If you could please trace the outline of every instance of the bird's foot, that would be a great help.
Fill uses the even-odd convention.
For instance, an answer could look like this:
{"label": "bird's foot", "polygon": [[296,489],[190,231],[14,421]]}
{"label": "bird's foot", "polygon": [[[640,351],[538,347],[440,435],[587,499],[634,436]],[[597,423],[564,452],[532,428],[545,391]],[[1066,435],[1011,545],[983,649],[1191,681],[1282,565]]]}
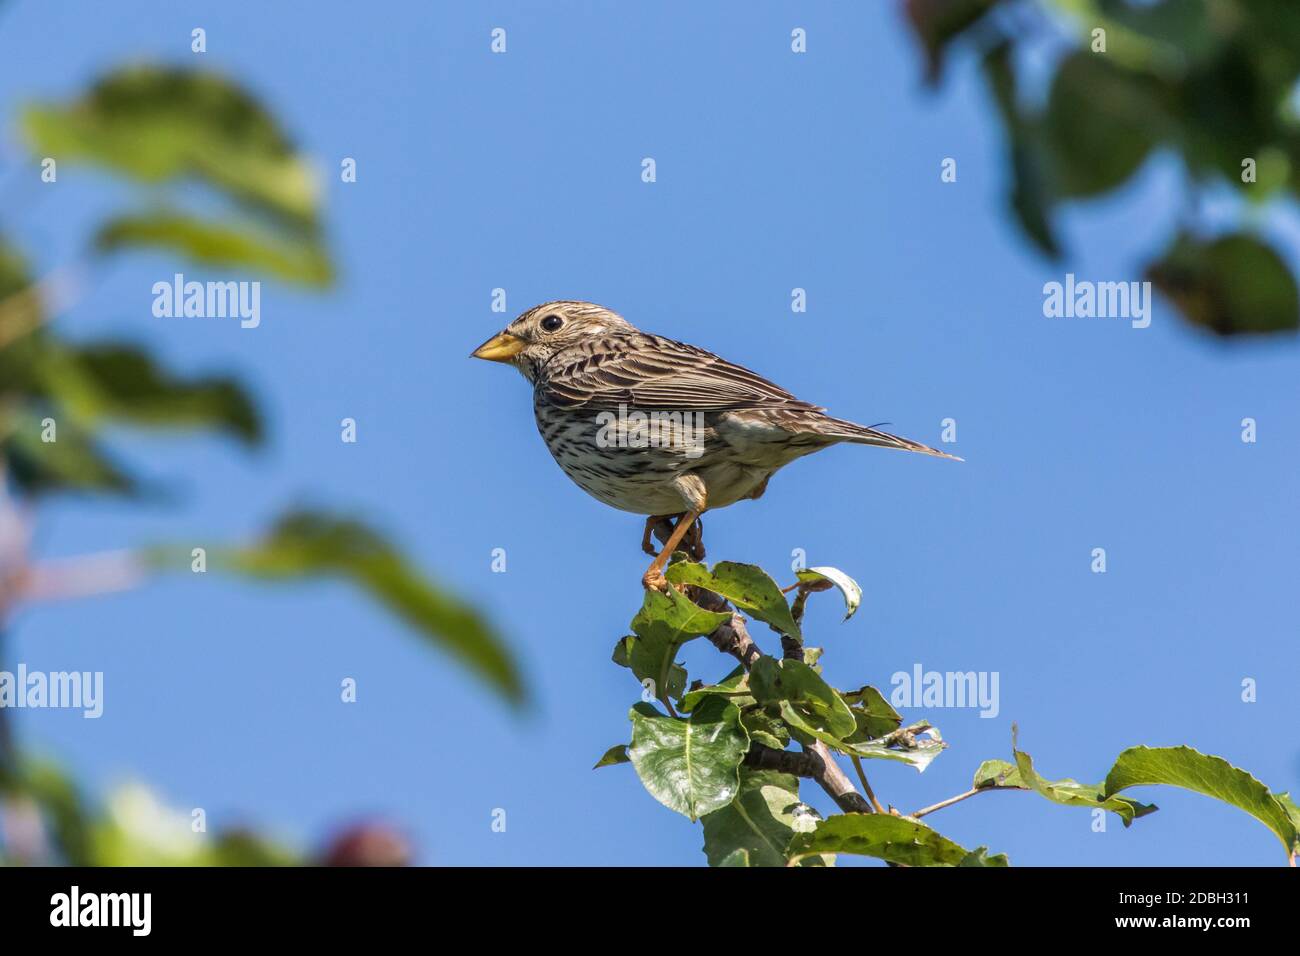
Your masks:
{"label": "bird's foot", "polygon": [[654,590],[667,595],[671,586],[662,571],[657,568],[652,568],[643,575],[642,580],[643,587],[647,590]]}
{"label": "bird's foot", "polygon": [[702,519],[697,518],[688,530],[682,542],[682,549],[692,561],[702,562],[706,555],[703,540]]}
{"label": "bird's foot", "polygon": [[673,520],[675,516],[658,516],[652,515],[646,519],[641,546],[644,552],[653,557],[658,556],[658,551],[652,543],[652,534],[657,535],[662,542],[667,540],[673,528]]}

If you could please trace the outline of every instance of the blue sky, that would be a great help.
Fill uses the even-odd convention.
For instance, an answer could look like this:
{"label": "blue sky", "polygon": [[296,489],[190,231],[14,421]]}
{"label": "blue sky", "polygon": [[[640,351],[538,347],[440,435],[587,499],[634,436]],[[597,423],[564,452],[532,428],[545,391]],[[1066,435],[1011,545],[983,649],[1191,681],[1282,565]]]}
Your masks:
{"label": "blue sky", "polygon": [[[1295,607],[1300,455],[1296,341],[1224,345],[1191,331],[1159,300],[1148,330],[1121,321],[1044,319],[1041,287],[1071,271],[1086,279],[1128,281],[1172,233],[1181,174],[1159,156],[1118,195],[1065,213],[1066,261],[1039,259],[1004,215],[1004,146],[973,63],[958,56],[942,92],[923,89],[919,54],[893,4],[478,3],[257,5],[255,17],[216,3],[46,4],[20,0],[0,8],[3,224],[45,271],[70,257],[95,223],[131,195],[89,169],[61,168],[57,187],[28,186],[13,120],[27,99],[72,96],[101,71],[136,57],[229,70],[263,98],[325,172],[328,224],[342,282],[324,296],[265,284],[260,328],[152,317],[150,286],[177,270],[168,256],[127,255],[58,324],[68,335],[145,339],[179,369],[237,371],[265,402],[270,446],[251,457],[216,440],[122,438],[123,453],[147,475],[172,482],[175,500],[142,508],[65,501],[40,513],[40,552],[51,557],[163,540],[219,541],[250,532],[289,503],[329,504],[387,528],[426,569],[485,608],[518,652],[538,706],[519,717],[344,586],[265,587],[187,576],[105,599],[29,610],[16,621],[9,656],[33,669],[105,671],[105,716],[21,711],[17,731],[97,790],[141,778],[177,807],[205,807],[211,828],[248,823],[309,847],[357,816],[396,820],[431,864],[702,864],[699,829],[652,801],[629,768],[589,769],[606,747],[626,740],[638,686],[608,656],[640,602],[640,520],[590,500],[556,468],[535,432],[526,382],[465,355],[509,318],[490,312],[491,289],[506,288],[510,315],[552,297],[598,300],[645,328],[714,349],[841,415],[936,444],[944,417],[957,420],[961,464],[849,446],[799,461],[774,479],[765,497],[707,518],[709,557],[759,563],[786,580],[793,548],[856,576],[867,594],[861,613],[845,625],[835,598],[814,599],[807,624],[833,682],[850,687],[913,668],[1000,672],[999,717],[958,709],[925,711],[952,745],[923,775],[895,764],[869,768],[880,798],[909,811],[964,790],[982,759],[1009,756],[1012,721],[1042,774],[1097,782],[1125,746],[1188,744],[1246,767],[1276,790],[1300,787]],[[1020,864],[1281,864],[1276,838],[1242,813],[1188,793],[1147,791],[1159,814],[1094,834],[1089,815],[1021,793],[988,794],[931,817],[932,824],[966,845],[986,844]],[[728,663],[701,642],[683,656],[694,677],[722,677]],[[342,156],[358,159],[358,183],[336,181]],[[339,680],[358,680],[358,703],[339,704]],[[508,54],[489,54],[489,31],[507,29]],[[207,29],[208,54],[188,52],[192,27]],[[358,443],[339,442],[340,418],[358,420]],[[808,54],[789,52],[794,26],[807,29]],[[808,313],[790,312],[791,288],[807,289]],[[958,159],[957,183],[939,181],[942,158]],[[1090,573],[1094,547],[1107,549],[1108,573]],[[491,550],[506,548],[508,572],[491,573]],[[1239,440],[1246,416],[1258,420],[1258,443]],[[645,156],[656,158],[658,182],[640,181]],[[1240,701],[1245,677],[1258,681],[1258,702]],[[507,810],[506,833],[491,831],[493,809]]]}

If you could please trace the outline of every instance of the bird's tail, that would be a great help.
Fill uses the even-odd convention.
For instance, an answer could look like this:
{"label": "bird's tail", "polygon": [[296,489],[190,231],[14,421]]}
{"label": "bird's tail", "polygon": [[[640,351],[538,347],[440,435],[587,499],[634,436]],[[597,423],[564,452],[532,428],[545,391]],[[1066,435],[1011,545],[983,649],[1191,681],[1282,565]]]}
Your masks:
{"label": "bird's tail", "polygon": [[932,448],[923,444],[870,427],[827,416],[824,427],[824,434],[849,442],[910,451],[958,461],[963,459]]}

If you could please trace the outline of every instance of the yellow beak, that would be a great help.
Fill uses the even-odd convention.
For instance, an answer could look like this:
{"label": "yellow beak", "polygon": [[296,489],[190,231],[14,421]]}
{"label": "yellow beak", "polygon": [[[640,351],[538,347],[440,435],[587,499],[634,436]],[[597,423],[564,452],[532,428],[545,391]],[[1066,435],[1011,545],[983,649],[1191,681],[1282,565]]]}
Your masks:
{"label": "yellow beak", "polygon": [[488,340],[471,353],[471,357],[492,361],[507,362],[525,348],[525,341],[507,332],[501,332]]}

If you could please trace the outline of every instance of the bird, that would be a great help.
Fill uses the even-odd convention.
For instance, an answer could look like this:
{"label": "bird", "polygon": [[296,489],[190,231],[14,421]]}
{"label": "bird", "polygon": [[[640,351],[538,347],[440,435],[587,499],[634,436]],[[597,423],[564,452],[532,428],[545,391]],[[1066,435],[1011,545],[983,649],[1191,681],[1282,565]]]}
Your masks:
{"label": "bird", "polygon": [[[647,516],[642,546],[654,559],[641,579],[644,588],[667,592],[664,567],[693,528],[700,555],[699,522],[702,513],[761,496],[774,473],[796,459],[840,443],[872,445],[961,461],[955,456],[902,437],[829,415],[824,408],[800,399],[756,373],[704,349],[640,330],[611,309],[587,301],[555,300],[528,309],[472,352],[471,357],[514,366],[532,386],[536,425],[552,456],[569,478],[597,500],[620,510]],[[676,519],[658,554],[650,543],[651,529]]]}

